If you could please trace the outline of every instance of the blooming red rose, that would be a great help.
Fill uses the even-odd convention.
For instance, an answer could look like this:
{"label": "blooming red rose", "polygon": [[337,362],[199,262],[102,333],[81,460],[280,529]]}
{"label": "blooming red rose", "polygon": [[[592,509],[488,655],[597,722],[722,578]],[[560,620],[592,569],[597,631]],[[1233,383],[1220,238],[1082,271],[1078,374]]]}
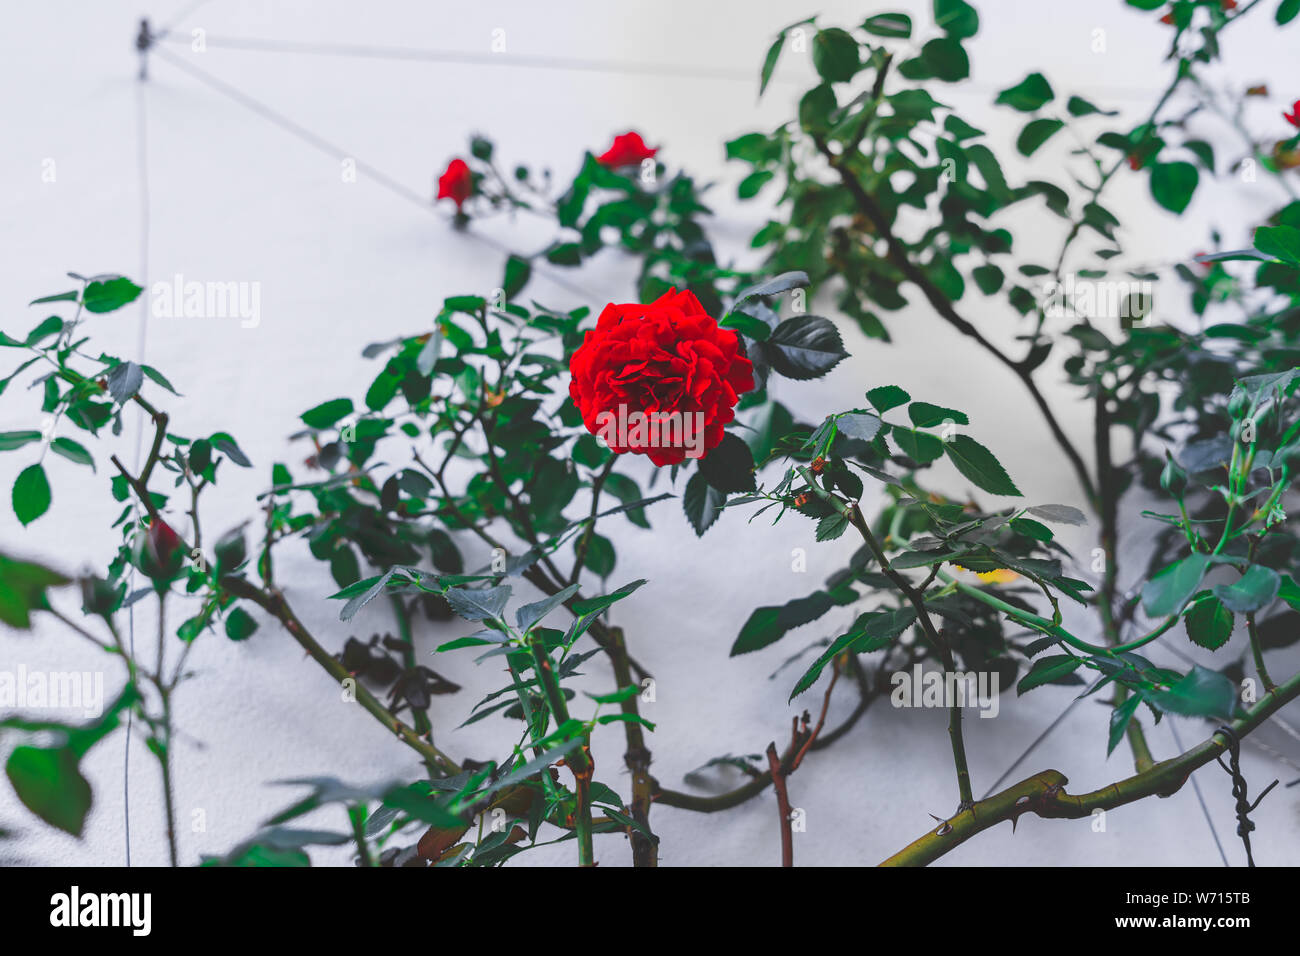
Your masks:
{"label": "blooming red rose", "polygon": [[1284,113],[1283,116],[1292,126],[1300,127],[1300,100],[1297,100],[1293,105],[1290,113]]}
{"label": "blooming red rose", "polygon": [[463,204],[473,194],[473,180],[471,172],[467,164],[462,159],[453,159],[438,181],[438,187],[437,200],[448,198],[453,199],[459,211]]}
{"label": "blooming red rose", "polygon": [[570,392],[588,430],[604,439],[614,452],[645,454],[658,466],[679,464],[688,457],[701,458],[723,441],[725,425],[735,419],[734,409],[740,394],[754,387],[753,368],[734,332],[719,327],[692,292],[671,290],[650,304],[610,304],[602,311],[595,329],[588,332],[570,360],[571,379]]}
{"label": "blooming red rose", "polygon": [[655,156],[659,149],[647,147],[640,135],[634,131],[630,131],[615,137],[609,149],[597,159],[599,163],[610,168],[616,168],[640,164],[644,160]]}

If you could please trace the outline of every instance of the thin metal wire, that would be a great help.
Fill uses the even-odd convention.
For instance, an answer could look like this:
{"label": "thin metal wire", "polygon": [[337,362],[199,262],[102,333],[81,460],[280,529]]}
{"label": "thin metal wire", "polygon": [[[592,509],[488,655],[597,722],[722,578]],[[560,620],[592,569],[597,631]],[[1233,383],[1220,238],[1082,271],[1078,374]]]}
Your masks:
{"label": "thin metal wire", "polygon": [[[269,38],[207,35],[204,39],[205,46],[249,52],[265,52],[486,66],[503,66],[561,71],[591,72],[627,75],[647,75],[660,78],[705,79],[755,84],[759,76],[755,70],[697,67],[631,61],[587,59],[539,54],[514,54],[503,52],[475,52],[380,45],[307,42]],[[1153,91],[1135,88],[1098,86],[1090,90],[1094,95],[1148,101]],[[992,93],[1001,91],[994,87],[968,81],[950,88],[954,92]],[[774,75],[768,82],[779,85],[802,85],[807,81],[799,77]]]}
{"label": "thin metal wire", "polygon": [[[143,77],[137,81],[136,101],[138,184],[141,199],[140,222],[139,273],[142,287],[147,290],[150,241],[150,196],[149,185],[146,83]],[[123,764],[123,790],[125,865],[131,867],[129,766],[133,728],[133,709],[128,709]],[[149,310],[147,294],[141,296],[139,327],[136,346],[137,362],[143,363],[146,351]],[[136,439],[134,453],[134,465],[138,474],[143,453],[144,411],[138,407],[136,419]],[[133,658],[135,652],[134,601],[128,609],[128,649]],[[132,567],[128,580],[128,594],[135,591],[135,571]],[[133,507],[133,522],[138,521],[139,505],[137,501]]]}
{"label": "thin metal wire", "polygon": [[[389,191],[416,205],[425,212],[446,221],[451,220],[433,205],[428,199],[376,167],[358,158],[355,152],[344,149],[322,137],[269,106],[160,46],[153,50],[163,58],[217,91],[336,160],[350,160],[355,164],[355,168]],[[593,292],[556,274],[551,270],[534,267],[535,273],[542,275],[559,287],[592,303],[600,297]],[[467,232],[466,235],[506,256],[516,255],[510,248],[490,237],[478,232]]]}
{"label": "thin metal wire", "polygon": [[[1205,802],[1200,786],[1195,774],[1191,774],[1190,778],[1195,794],[1203,815],[1207,823],[1224,866],[1231,867],[1218,833],[1217,828]],[[1165,718],[1173,736],[1178,753],[1183,753],[1184,749],[1173,719]]]}
{"label": "thin metal wire", "polygon": [[[1010,765],[985,793],[981,799],[987,799],[1012,773],[1063,721],[1087,694],[1074,697],[1069,704]],[[1089,689],[1089,691],[1104,678],[1099,677]]]}

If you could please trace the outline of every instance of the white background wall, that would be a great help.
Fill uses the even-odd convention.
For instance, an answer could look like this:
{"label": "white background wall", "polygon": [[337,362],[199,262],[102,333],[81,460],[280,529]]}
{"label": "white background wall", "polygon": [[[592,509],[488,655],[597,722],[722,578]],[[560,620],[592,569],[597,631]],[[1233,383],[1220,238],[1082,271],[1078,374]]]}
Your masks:
{"label": "white background wall", "polygon": [[[303,450],[286,442],[302,409],[343,394],[359,399],[376,368],[358,357],[364,344],[425,328],[444,295],[486,292],[499,283],[501,254],[370,181],[342,183],[338,163],[157,57],[142,88],[131,42],[141,13],[165,26],[186,4],[46,1],[8,3],[0,47],[1,196],[0,329],[22,333],[40,317],[24,303],[70,286],[65,271],[261,283],[262,324],[245,330],[234,320],[151,320],[143,331],[139,308],[89,321],[97,348],[157,365],[185,395],[167,403],[178,435],[233,431],[257,468],[226,470],[204,516],[209,536],[248,518],[276,460],[300,467]],[[816,8],[765,2],[585,3],[248,2],[212,0],[184,18],[177,32],[488,53],[493,29],[505,29],[508,55],[626,64],[621,70],[543,68],[509,61],[475,65],[172,47],[181,56],[422,195],[475,129],[495,137],[502,160],[551,164],[562,183],[582,156],[629,127],[641,130],[667,163],[716,180],[714,234],[723,255],[738,255],[765,209],[733,201],[738,170],[724,164],[723,140],[788,117],[812,67],[789,53],[768,96],[756,103],[756,71],[772,34]],[[698,542],[673,503],[661,504],[651,534],[614,518],[619,560],[613,583],[645,576],[650,582],[614,614],[658,682],[653,770],[667,787],[714,755],[758,752],[788,732],[790,671],[768,681],[781,660],[854,616],[847,608],[765,651],[730,661],[726,651],[752,607],[808,594],[854,547],[849,539],[814,547],[810,523],[747,524],[733,513]],[[269,621],[243,645],[205,634],[190,656],[197,678],[178,692],[177,794],[184,861],[227,850],[294,795],[271,781],[323,773],[358,782],[418,773],[418,767]],[[1118,2],[983,0],[971,81],[935,94],[991,134],[1006,157],[1022,117],[990,105],[995,92],[1042,68],[1058,91],[1124,110],[1119,129],[1142,119],[1167,79],[1165,28]],[[877,863],[955,808],[945,714],[881,706],[830,751],[812,756],[792,780],[792,801],[808,815],[795,860],[838,865]],[[845,331],[852,357],[819,384],[779,383],[779,398],[810,417],[858,404],[866,387],[897,382],[918,398],[968,409],[973,433],[1000,455],[1030,502],[1080,502],[1074,481],[1018,384],[920,306],[888,318],[893,347]],[[982,835],[944,859],[949,864],[1217,864],[1220,858],[1191,786],[1174,797],[1112,812],[1102,834],[1079,822],[1026,820]],[[25,531],[0,508],[1,547],[73,570],[102,567],[114,549],[108,455],[137,458],[138,421],[96,445],[97,474],[52,459],[53,510]],[[1152,208],[1143,177],[1122,175],[1108,195],[1134,262],[1169,262],[1206,247],[1211,225],[1241,246],[1248,226],[1283,198],[1276,185],[1223,179],[1203,190],[1181,220]],[[119,735],[85,762],[96,797],[83,841],[44,829],[0,785],[0,825],[21,832],[0,854],[31,863],[123,863],[123,742]],[[664,865],[773,864],[780,858],[775,802],[770,793],[722,816],[655,809]],[[1263,9],[1227,34],[1224,84],[1268,83],[1277,95],[1253,104],[1248,122],[1284,135],[1279,114],[1293,90],[1296,30],[1281,34]],[[978,795],[1070,701],[1068,688],[1004,696],[999,719],[968,721],[967,742]],[[1057,767],[1080,792],[1131,772],[1125,752],[1105,760],[1106,707],[1082,703],[1016,773]],[[302,551],[279,572],[300,615],[330,648],[391,625],[380,607],[343,626],[327,574]],[[498,687],[502,675],[475,669],[468,654],[431,662],[468,689],[435,705],[439,742],[455,754],[498,758],[506,729],[494,718],[453,734],[477,690]],[[45,621],[31,634],[0,633],[0,667],[58,670],[104,666],[74,638]],[[137,741],[130,760],[131,852],[136,865],[164,862],[156,768]],[[1260,863],[1296,863],[1300,790],[1276,790],[1255,813]],[[632,266],[611,252],[569,278],[592,292],[591,306],[630,298]],[[1241,863],[1228,777],[1212,766],[1197,775],[1231,861]],[[961,308],[993,339],[1008,343],[1018,328],[1006,306],[972,292]],[[1045,369],[1045,386],[1077,444],[1089,447],[1089,411]],[[825,23],[856,24],[868,13],[903,7],[928,24],[928,4],[826,2]],[[597,732],[598,778],[627,791],[618,729]],[[34,396],[13,386],[0,407],[0,430],[38,427]],[[1019,236],[1023,255],[1060,247],[1062,223],[1034,215]],[[541,246],[547,233],[527,222],[474,225],[524,252]],[[1243,761],[1254,791],[1295,771],[1249,750]],[[1065,183],[1068,143],[1061,136],[1034,163]],[[568,308],[585,300],[538,277],[528,294]],[[602,866],[629,862],[625,839],[611,835],[596,844]],[[1168,721],[1149,733],[1157,758],[1177,753]],[[0,485],[29,463],[29,449],[0,457]],[[1221,158],[1240,154],[1223,126],[1204,125]],[[524,863],[570,862],[571,845],[525,855]],[[137,647],[150,648],[154,625],[143,605],[135,620]],[[142,236],[141,118],[147,167],[148,242]],[[790,572],[791,547],[809,548],[808,574]],[[470,626],[454,625],[420,640],[426,650]],[[593,660],[590,687],[611,687],[607,665]],[[1203,738],[1204,724],[1180,721],[1183,744]],[[1069,540],[1086,557],[1095,532],[1085,529]],[[1129,545],[1140,548],[1145,525],[1125,522]],[[958,495],[966,490],[953,471],[934,476]],[[193,811],[205,811],[206,832],[189,832]],[[44,159],[56,161],[57,181],[41,181]],[[1095,29],[1105,30],[1106,53],[1092,52]],[[340,827],[340,811],[312,822]],[[1007,158],[1011,179],[1028,167]]]}

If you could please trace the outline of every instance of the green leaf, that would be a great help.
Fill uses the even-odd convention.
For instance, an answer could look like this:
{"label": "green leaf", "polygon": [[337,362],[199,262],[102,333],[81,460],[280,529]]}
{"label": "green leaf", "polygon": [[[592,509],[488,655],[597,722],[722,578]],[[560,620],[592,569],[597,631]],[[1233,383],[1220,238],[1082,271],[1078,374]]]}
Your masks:
{"label": "green leaf", "polygon": [[868,17],[861,26],[863,30],[873,35],[891,38],[910,38],[912,31],[912,21],[908,15],[900,13],[886,13]]}
{"label": "green leaf", "polygon": [[783,605],[759,607],[753,611],[742,628],[730,651],[731,657],[761,649],[779,640],[790,630],[818,619],[834,606],[834,601],[826,591],[818,591],[806,597],[793,600]]}
{"label": "green leaf", "polygon": [[818,378],[826,374],[848,355],[844,348],[838,331],[830,320],[818,316],[802,315],[783,320],[773,331],[769,339],[760,346],[772,369],[785,377],[797,380],[806,380]]}
{"label": "green leaf", "polygon": [[1167,617],[1181,610],[1199,588],[1209,563],[1209,555],[1197,552],[1163,569],[1144,586],[1142,592],[1142,605],[1147,615],[1154,619]]}
{"label": "green leaf", "polygon": [[683,503],[684,511],[697,536],[701,536],[719,517],[726,500],[726,493],[719,491],[710,485],[700,472],[696,472],[687,482],[683,495]]}
{"label": "green leaf", "polygon": [[531,276],[531,265],[529,261],[512,253],[508,258],[505,266],[503,280],[503,287],[506,301],[514,298],[527,284]]}
{"label": "green leaf", "polygon": [[860,67],[858,42],[847,31],[837,28],[831,28],[818,31],[813,40],[812,55],[814,66],[823,79],[829,82],[846,82],[852,79]]}
{"label": "green leaf", "polygon": [[952,36],[928,40],[923,46],[921,52],[921,59],[935,77],[946,82],[956,82],[969,77],[969,59],[959,40]]}
{"label": "green leaf", "polygon": [[70,747],[46,748],[21,746],[14,749],[6,764],[6,772],[20,801],[45,822],[72,835],[80,837],[93,799],[91,787],[79,770],[77,755]]}
{"label": "green leaf", "polygon": [[799,288],[807,288],[811,282],[807,273],[802,271],[788,271],[772,277],[748,287],[737,293],[731,309],[735,310],[750,300],[766,298]]}
{"label": "green leaf", "polygon": [[774,178],[775,174],[767,170],[758,170],[745,177],[739,184],[737,190],[737,196],[741,199],[751,199],[760,192],[763,187]]}
{"label": "green leaf", "polygon": [[765,56],[760,75],[759,97],[763,95],[769,83],[782,51],[786,38],[786,34],[783,30],[770,46]]}
{"label": "green leaf", "polygon": [[997,265],[987,264],[976,268],[972,272],[972,276],[981,292],[987,295],[992,295],[1000,289],[1004,280],[1004,273]]}
{"label": "green leaf", "polygon": [[1231,585],[1216,585],[1212,591],[1228,610],[1243,613],[1250,613],[1260,610],[1276,598],[1281,585],[1281,579],[1276,571],[1261,565],[1252,565],[1240,579]]}
{"label": "green leaf", "polygon": [[1117,115],[1117,111],[1104,111],[1089,101],[1074,94],[1067,100],[1067,111],[1073,116],[1078,117],[1095,114],[1110,116]]}
{"label": "green leaf", "polygon": [[219,432],[212,435],[209,439],[213,447],[225,454],[235,465],[242,467],[251,467],[251,462],[228,433]]}
{"label": "green leaf", "polygon": [[838,416],[835,420],[838,434],[842,435],[849,439],[860,441],[869,442],[873,440],[879,432],[883,424],[882,420],[877,416],[866,413],[847,413]]}
{"label": "green leaf", "polygon": [[1254,235],[1254,245],[1260,252],[1293,265],[1300,265],[1300,230],[1289,226],[1278,226],[1274,227],[1258,227]]}
{"label": "green leaf", "polygon": [[1158,204],[1176,214],[1181,214],[1188,206],[1199,181],[1199,174],[1194,164],[1180,161],[1169,163],[1158,163],[1151,169],[1150,190]]}
{"label": "green leaf", "polygon": [[1121,705],[1113,710],[1110,719],[1107,753],[1108,757],[1123,737],[1136,708],[1141,702],[1142,698],[1136,695],[1129,695]]}
{"label": "green leaf", "polygon": [[567,266],[578,266],[582,260],[581,246],[576,243],[561,243],[553,246],[546,251],[546,259],[553,264]]}
{"label": "green leaf", "polygon": [[325,402],[305,412],[301,416],[302,421],[309,427],[315,429],[326,429],[355,410],[352,401],[347,398],[340,398]]}
{"label": "green leaf", "polygon": [[871,389],[866,394],[867,399],[876,410],[882,414],[896,407],[906,404],[911,398],[909,394],[900,387],[893,385],[888,385]]}
{"label": "green leaf", "polygon": [[843,535],[849,524],[848,517],[838,512],[820,518],[817,525],[815,535],[818,542],[837,539]]}
{"label": "green leaf", "polygon": [[108,389],[114,401],[121,405],[131,400],[138,392],[144,381],[144,375],[142,367],[136,363],[127,361],[119,364],[112,368],[107,377]]}
{"label": "green leaf", "polygon": [[933,7],[935,25],[951,36],[962,38],[972,37],[978,32],[979,24],[978,14],[974,7],[962,0],[934,0]]}
{"label": "green leaf", "polygon": [[819,133],[831,128],[831,117],[838,105],[833,89],[830,84],[823,83],[811,89],[801,98],[798,109],[798,117],[801,128],[811,133]]}
{"label": "green leaf", "polygon": [[1167,690],[1142,690],[1143,697],[1159,710],[1180,715],[1212,717],[1232,719],[1236,708],[1236,684],[1223,674],[1197,665],[1184,677]]}
{"label": "green leaf", "polygon": [[12,503],[15,514],[24,526],[29,524],[44,514],[49,508],[51,501],[51,490],[43,468],[39,463],[29,466],[18,475],[12,490]]}
{"label": "green leaf", "polygon": [[1022,695],[1027,691],[1042,685],[1056,681],[1073,673],[1082,663],[1082,659],[1068,654],[1057,654],[1038,658],[1031,669],[1017,684],[1017,695]]}
{"label": "green leaf", "polygon": [[573,602],[572,607],[574,614],[581,616],[585,616],[601,611],[634,592],[648,582],[644,579],[637,579],[608,594],[588,599]]}
{"label": "green leaf", "polygon": [[616,562],[616,553],[612,542],[608,538],[592,532],[589,540],[585,566],[601,578],[606,578],[613,572]]}
{"label": "green leaf", "polygon": [[1020,496],[1020,492],[996,458],[987,448],[965,435],[957,435],[944,443],[944,451],[961,474],[981,489],[992,494]]}
{"label": "green leaf", "polygon": [[76,302],[78,298],[78,292],[74,291],[67,292],[43,297],[31,301],[30,305],[43,304],[64,301]]}
{"label": "green leaf", "polygon": [[1228,641],[1234,627],[1234,616],[1217,597],[1210,596],[1195,602],[1187,609],[1183,619],[1188,636],[1194,644],[1213,651],[1222,646]]}
{"label": "green leaf", "polygon": [[814,662],[797,682],[788,699],[792,700],[812,686],[818,680],[826,665],[847,648],[851,644],[861,636],[857,631],[851,631],[836,639]]}
{"label": "green leaf", "polygon": [[94,470],[94,460],[88,450],[78,443],[66,437],[59,437],[52,441],[50,447],[52,451],[69,460],[78,464],[89,465]]}
{"label": "green leaf", "polygon": [[165,376],[153,367],[146,365],[141,365],[144,375],[154,382],[173,394],[179,397],[180,393],[176,390]]}
{"label": "green leaf", "polygon": [[1046,521],[1071,525],[1080,526],[1087,524],[1087,518],[1082,511],[1072,506],[1056,504],[1047,504],[1026,508],[1027,512]]}
{"label": "green leaf", "polygon": [[510,585],[499,585],[495,587],[484,589],[450,588],[445,592],[445,596],[454,611],[464,619],[474,621],[500,618],[512,591]]}
{"label": "green leaf", "polygon": [[719,323],[719,327],[735,329],[752,339],[756,341],[764,341],[769,337],[771,330],[767,323],[740,310],[733,310],[724,317]]}
{"label": "green leaf", "polygon": [[726,433],[720,443],[699,460],[699,472],[713,489],[723,493],[751,491],[755,489],[755,464],[751,450],[745,442],[734,434]]}
{"label": "green leaf", "polygon": [[918,401],[909,405],[907,410],[910,419],[915,427],[924,428],[933,427],[950,421],[962,425],[969,425],[969,420],[966,414],[957,410],[938,406]]}
{"label": "green leaf", "polygon": [[1054,93],[1047,79],[1041,73],[1033,72],[1017,85],[1001,92],[996,99],[995,103],[1008,105],[1023,112],[1031,112],[1040,108],[1053,98]]}
{"label": "green leaf", "polygon": [[44,609],[49,606],[45,593],[48,588],[68,584],[68,579],[62,575],[41,565],[13,560],[0,553],[0,622],[17,629],[29,630],[31,626],[30,611]]}
{"label": "green leaf", "polygon": [[896,427],[891,430],[890,435],[903,453],[921,465],[927,464],[941,457],[945,450],[945,443],[938,437],[930,434],[900,427]]}
{"label": "green leaf", "polygon": [[898,636],[915,622],[918,613],[910,605],[894,609],[884,609],[868,612],[859,616],[850,629],[857,637],[853,650],[859,654],[883,649],[893,642]]}
{"label": "green leaf", "polygon": [[135,300],[143,290],[125,277],[118,277],[88,284],[83,295],[83,304],[86,310],[93,313],[104,313],[113,311]]}
{"label": "green leaf", "polygon": [[1063,121],[1051,118],[1040,118],[1031,121],[1024,127],[1017,139],[1016,145],[1019,152],[1025,156],[1030,156],[1052,136],[1064,126]]}
{"label": "green leaf", "polygon": [[40,441],[44,435],[39,431],[31,430],[0,433],[0,451],[16,450],[30,443]]}
{"label": "green leaf", "polygon": [[1300,0],[1282,0],[1275,13],[1275,20],[1278,25],[1285,25],[1295,18],[1300,12]]}
{"label": "green leaf", "polygon": [[229,639],[233,641],[243,641],[253,634],[258,628],[257,622],[242,608],[236,607],[227,614],[225,622],[225,630]]}
{"label": "green leaf", "polygon": [[63,328],[63,320],[56,316],[51,316],[44,320],[29,333],[24,341],[26,345],[31,346],[50,336],[59,333]]}

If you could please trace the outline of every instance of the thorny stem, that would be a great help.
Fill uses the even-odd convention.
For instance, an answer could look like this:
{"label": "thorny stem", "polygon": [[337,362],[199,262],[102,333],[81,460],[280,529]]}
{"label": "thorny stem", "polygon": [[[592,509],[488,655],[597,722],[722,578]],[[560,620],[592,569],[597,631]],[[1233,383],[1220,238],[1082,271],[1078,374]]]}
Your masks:
{"label": "thorny stem", "polygon": [[[1115,609],[1118,573],[1118,491],[1115,484],[1111,450],[1111,420],[1107,394],[1104,385],[1099,380],[1094,404],[1095,417],[1094,426],[1095,455],[1100,502],[1101,542],[1104,563],[1102,580],[1097,603],[1107,644],[1116,645],[1121,644],[1119,625],[1115,616]],[[1128,722],[1126,734],[1138,773],[1148,769],[1154,761],[1139,720],[1134,715]],[[1128,696],[1128,689],[1116,682],[1111,706],[1118,708]]]}
{"label": "thorny stem", "polygon": [[172,752],[172,727],[171,690],[164,678],[165,652],[167,638],[165,608],[165,592],[159,591],[158,596],[158,641],[156,671],[152,679],[159,692],[162,706],[162,739],[152,748],[160,764],[163,791],[165,820],[170,864],[173,868],[178,866],[174,801],[171,770]]}
{"label": "thorny stem", "polygon": [[[1006,820],[1015,820],[1028,811],[1045,818],[1085,818],[1097,809],[1108,810],[1155,795],[1169,796],[1181,789],[1193,772],[1229,749],[1227,735],[1217,732],[1202,743],[1178,756],[1155,764],[1149,769],[1090,793],[1072,795],[1065,792],[1067,777],[1055,770],[1043,771],[960,812],[883,862],[881,866],[924,866],[937,859],[980,832]],[[1285,683],[1266,695],[1242,717],[1231,724],[1231,730],[1241,739],[1287,703],[1300,695],[1300,676],[1300,671]]]}
{"label": "thorny stem", "polygon": [[1064,431],[1028,369],[1014,360],[982,335],[974,325],[957,313],[951,302],[911,259],[905,246],[893,231],[884,211],[845,164],[851,157],[835,154],[824,139],[814,136],[814,142],[851,195],[859,209],[870,222],[875,233],[886,241],[889,259],[903,273],[904,277],[918,287],[934,309],[951,326],[974,341],[1020,379],[1039,410],[1055,441],[1070,462],[1089,502],[1096,508],[1097,494],[1084,461]]}
{"label": "thorny stem", "polygon": [[341,685],[348,680],[352,680],[356,702],[405,744],[419,754],[425,761],[435,763],[446,775],[453,775],[461,770],[459,765],[435,746],[422,738],[415,730],[396,717],[337,660],[320,645],[296,616],[281,593],[273,590],[265,592],[242,577],[227,576],[220,579],[220,586],[231,594],[251,601],[276,618],[300,646]]}
{"label": "thorny stem", "polygon": [[[621,702],[621,711],[634,719],[624,722],[626,744],[625,763],[632,778],[632,799],[629,806],[632,818],[649,832],[649,808],[653,799],[654,781],[649,772],[651,753],[646,746],[644,732],[639,720],[639,694],[634,694]],[[612,626],[608,631],[610,640],[609,653],[617,687],[621,688],[631,685],[633,681],[623,630]],[[629,835],[635,867],[649,868],[658,866],[657,843],[638,830],[629,827]]]}
{"label": "thorny stem", "polygon": [[[856,503],[844,501],[822,488],[808,468],[800,466],[796,469],[813,493],[840,512],[860,534],[883,572],[911,604],[916,613],[917,621],[930,644],[941,654],[945,670],[950,673],[955,670],[955,662],[949,643],[930,618],[923,592],[914,587],[905,577],[893,568]],[[950,713],[949,732],[960,797],[960,805],[964,807],[973,803],[973,793],[964,745],[960,708],[955,699]]]}
{"label": "thorny stem", "polygon": [[592,485],[592,500],[587,525],[575,549],[575,560],[568,583],[570,585],[577,583],[585,563],[591,540],[594,532],[602,489],[617,461],[617,456],[612,454],[609,460],[595,478]]}
{"label": "thorny stem", "polygon": [[1246,615],[1250,644],[1255,665],[1267,693],[1276,690],[1276,686],[1268,672],[1264,661],[1261,641],[1257,626],[1256,616],[1254,612]]}
{"label": "thorny stem", "polygon": [[[585,736],[579,747],[569,752],[565,759],[575,778],[576,807],[575,826],[580,866],[588,867],[594,865],[592,822],[590,792],[594,769],[589,747],[589,740]],[[557,726],[562,726],[570,719],[565,698],[559,684],[546,649],[535,635],[529,635],[528,642],[539,681],[544,691]]]}

